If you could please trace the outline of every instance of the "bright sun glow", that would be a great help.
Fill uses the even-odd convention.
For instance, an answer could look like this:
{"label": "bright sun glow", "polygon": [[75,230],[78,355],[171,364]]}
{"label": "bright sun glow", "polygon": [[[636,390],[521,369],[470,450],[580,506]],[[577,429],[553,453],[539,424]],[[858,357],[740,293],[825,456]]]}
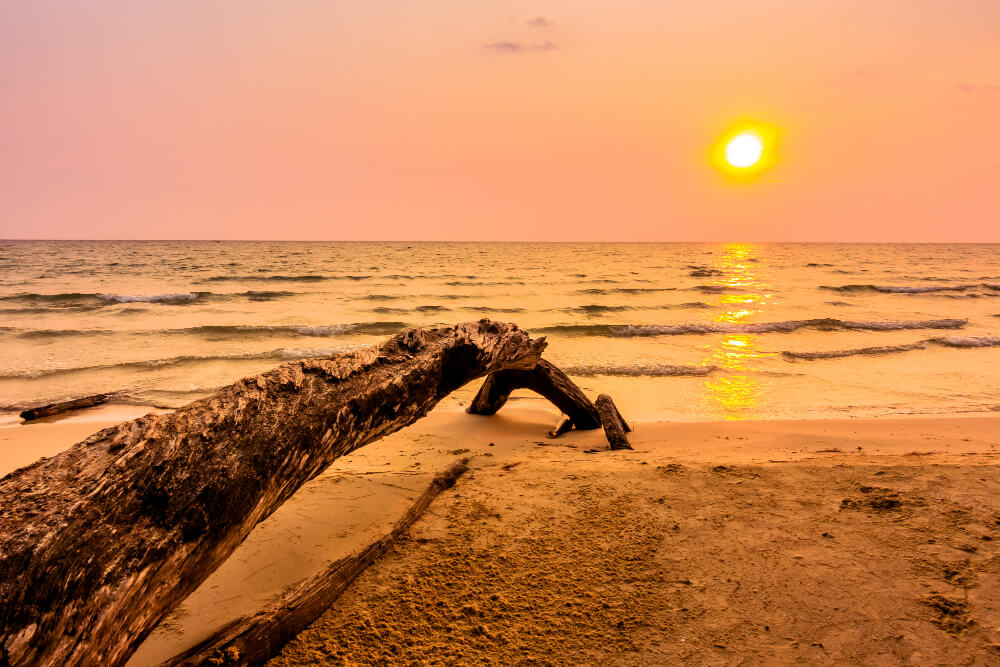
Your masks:
{"label": "bright sun glow", "polygon": [[749,132],[744,132],[733,137],[725,147],[725,157],[728,164],[740,169],[752,167],[760,161],[764,148],[763,143],[759,137]]}
{"label": "bright sun glow", "polygon": [[759,180],[760,175],[770,170],[777,163],[780,136],[777,127],[769,123],[756,120],[746,119],[735,123],[714,142],[709,151],[709,163],[720,171],[730,183],[752,183]]}

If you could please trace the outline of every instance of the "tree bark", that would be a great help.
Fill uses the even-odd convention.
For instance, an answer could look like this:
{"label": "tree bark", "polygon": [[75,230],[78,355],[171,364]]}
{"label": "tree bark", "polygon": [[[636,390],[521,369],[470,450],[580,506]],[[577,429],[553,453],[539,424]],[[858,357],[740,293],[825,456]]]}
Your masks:
{"label": "tree bark", "polygon": [[186,652],[164,663],[163,667],[207,665],[260,665],[279,653],[284,645],[326,611],[357,577],[383,555],[396,540],[410,529],[440,492],[453,486],[458,477],[468,470],[467,459],[462,459],[438,473],[427,488],[389,532],[356,554],[335,561],[323,572],[295,587],[255,614],[238,620]]}
{"label": "tree bark", "polygon": [[545,339],[534,340],[514,325],[484,321],[448,327],[405,331],[378,346],[331,358],[289,362],[257,377],[247,378],[172,413],[146,416],[99,432],[61,454],[11,473],[0,481],[0,665],[115,665],[122,664],[171,607],[191,593],[244,539],[252,528],[337,458],[419,420],[448,393],[473,379],[503,371],[528,371],[538,366]]}
{"label": "tree bark", "polygon": [[491,374],[486,379],[467,410],[470,414],[493,415],[504,405],[513,391],[522,388],[530,389],[548,399],[570,418],[575,427],[582,430],[599,428],[601,424],[597,409],[577,385],[560,370],[545,360],[540,360],[534,368],[527,370],[505,370]]}
{"label": "tree bark", "polygon": [[610,396],[606,394],[600,394],[596,400],[596,406],[608,441],[612,450],[632,449],[625,433],[632,431],[618,410]]}

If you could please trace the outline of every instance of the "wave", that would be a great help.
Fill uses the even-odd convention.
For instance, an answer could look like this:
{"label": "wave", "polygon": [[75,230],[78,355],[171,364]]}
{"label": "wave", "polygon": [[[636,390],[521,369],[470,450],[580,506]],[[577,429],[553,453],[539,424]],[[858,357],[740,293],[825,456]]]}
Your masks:
{"label": "wave", "polygon": [[481,306],[465,306],[460,309],[462,310],[471,312],[488,313],[519,313],[524,312],[524,308],[505,308]]}
{"label": "wave", "polygon": [[590,288],[576,291],[577,294],[596,295],[619,294],[630,294],[634,295],[638,294],[662,292],[667,291],[673,291],[677,289],[673,287],[667,287],[663,288]]}
{"label": "wave", "polygon": [[394,334],[409,326],[404,322],[394,321],[375,321],[358,323],[326,325],[206,325],[181,329],[169,330],[153,333],[177,333],[203,335],[226,338],[230,337],[239,338],[250,336],[294,335],[316,337],[326,337],[341,334],[369,334],[373,335]]}
{"label": "wave", "polygon": [[979,348],[1000,346],[1000,337],[994,336],[984,336],[982,337],[939,337],[930,339],[926,342],[934,343],[942,346],[960,348]]}
{"label": "wave", "polygon": [[298,293],[286,291],[269,291],[265,290],[261,291],[250,290],[250,291],[235,294],[235,296],[245,296],[254,301],[258,301],[271,300],[286,297],[294,296]]}
{"label": "wave", "polygon": [[633,309],[631,306],[615,305],[590,304],[581,306],[561,309],[563,312],[580,313],[587,315],[598,315],[603,313],[616,312],[620,312]]}
{"label": "wave", "polygon": [[722,285],[699,285],[687,289],[690,291],[697,291],[708,294],[745,294],[747,293],[746,289],[732,286]]}
{"label": "wave", "polygon": [[367,295],[356,297],[359,300],[369,300],[382,301],[399,300],[405,297],[391,295],[379,294],[367,294]]}
{"label": "wave", "polygon": [[788,360],[810,360],[839,358],[860,355],[879,355],[925,349],[929,345],[937,345],[946,347],[971,349],[1000,346],[1000,336],[983,336],[981,337],[934,337],[908,344],[881,346],[842,350],[811,352],[802,352],[784,351],[780,354]]}
{"label": "wave", "polygon": [[877,355],[908,351],[925,348],[925,344],[921,342],[916,343],[886,346],[876,346],[863,348],[816,352],[799,352],[785,351],[781,353],[786,359],[797,360],[809,360],[838,358],[859,355]]}
{"label": "wave", "polygon": [[805,328],[827,331],[850,330],[883,331],[922,329],[960,329],[968,323],[968,319],[949,319],[906,321],[850,321],[831,318],[755,323],[688,323],[665,325],[654,324],[636,325],[607,325],[583,324],[561,325],[537,328],[533,332],[569,335],[592,336],[631,337],[681,335],[697,335],[719,333],[738,333],[749,334],[772,333],[786,333]]}
{"label": "wave", "polygon": [[344,345],[344,346],[309,348],[279,348],[263,352],[210,355],[187,355],[165,358],[109,364],[29,370],[4,374],[0,374],[0,379],[49,377],[84,372],[94,372],[121,369],[144,370],[153,370],[181,365],[217,361],[251,361],[255,360],[288,361],[313,358],[324,358],[361,349],[362,345]]}
{"label": "wave", "polygon": [[853,284],[837,286],[821,285],[820,289],[849,293],[869,292],[893,294],[927,294],[951,292],[966,292],[981,288],[1000,292],[1000,285],[988,283],[975,283],[973,284],[921,286],[884,286],[869,284]]}
{"label": "wave", "polygon": [[297,336],[316,337],[327,337],[343,334],[366,335],[389,335],[397,333],[408,326],[406,322],[392,321],[374,321],[357,323],[328,325],[206,325],[175,329],[141,330],[73,329],[20,329],[9,327],[2,328],[3,332],[27,339],[40,338],[119,336],[135,335],[140,336],[189,335],[203,336],[218,340],[235,339],[245,339],[251,337]]}
{"label": "wave", "polygon": [[514,285],[525,285],[524,281],[512,280],[514,281],[499,281],[489,282],[472,280],[472,281],[460,281],[451,281],[444,283],[449,286],[491,286]]}
{"label": "wave", "polygon": [[312,283],[333,280],[349,280],[358,281],[372,278],[372,275],[345,275],[335,276],[315,274],[308,274],[304,275],[228,275],[212,276],[198,281],[203,283],[220,282],[304,282]]}
{"label": "wave", "polygon": [[690,366],[662,364],[635,364],[625,366],[603,365],[588,365],[563,367],[563,371],[568,375],[585,376],[606,375],[610,376],[649,377],[662,377],[685,376],[703,377],[719,368],[715,366]]}
{"label": "wave", "polygon": [[77,292],[52,294],[24,293],[0,297],[0,301],[13,303],[28,304],[32,308],[8,309],[8,312],[17,311],[41,311],[60,308],[85,310],[120,304],[147,303],[169,305],[187,305],[215,301],[222,301],[246,298],[252,300],[269,300],[297,295],[288,291],[250,291],[236,293],[218,293],[207,291],[200,291],[143,295],[139,294],[81,293]]}

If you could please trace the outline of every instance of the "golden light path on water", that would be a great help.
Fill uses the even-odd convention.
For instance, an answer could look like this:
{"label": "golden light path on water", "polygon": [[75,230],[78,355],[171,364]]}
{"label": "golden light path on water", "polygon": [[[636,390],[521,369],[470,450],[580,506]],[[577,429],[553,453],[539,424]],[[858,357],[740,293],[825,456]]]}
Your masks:
{"label": "golden light path on water", "polygon": [[[761,415],[759,408],[764,402],[768,384],[758,375],[754,375],[757,360],[769,354],[758,350],[757,334],[725,334],[708,345],[708,355],[701,363],[720,367],[721,372],[708,376],[704,384],[703,401],[712,412],[727,420],[750,419]],[[731,291],[735,293],[719,293],[718,304],[727,308],[713,321],[734,324],[750,322],[754,316],[760,313],[772,298],[771,289],[757,263],[755,248],[749,244],[734,243],[723,246],[724,253],[714,267],[723,273],[712,284],[723,292]]]}

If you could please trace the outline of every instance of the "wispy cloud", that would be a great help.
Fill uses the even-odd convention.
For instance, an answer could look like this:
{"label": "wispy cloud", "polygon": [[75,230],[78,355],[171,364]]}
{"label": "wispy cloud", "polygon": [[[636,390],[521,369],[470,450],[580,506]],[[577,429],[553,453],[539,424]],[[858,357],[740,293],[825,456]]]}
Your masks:
{"label": "wispy cloud", "polygon": [[539,52],[552,51],[558,49],[558,45],[551,41],[547,41],[538,43],[528,43],[517,41],[500,41],[487,44],[483,47],[487,50],[500,53],[518,54],[528,52]]}
{"label": "wispy cloud", "polygon": [[532,28],[549,28],[554,27],[555,23],[547,18],[539,16],[525,22],[525,25]]}
{"label": "wispy cloud", "polygon": [[978,84],[960,83],[956,86],[959,91],[966,93],[991,93],[996,94],[1000,93],[1000,85],[996,84]]}

